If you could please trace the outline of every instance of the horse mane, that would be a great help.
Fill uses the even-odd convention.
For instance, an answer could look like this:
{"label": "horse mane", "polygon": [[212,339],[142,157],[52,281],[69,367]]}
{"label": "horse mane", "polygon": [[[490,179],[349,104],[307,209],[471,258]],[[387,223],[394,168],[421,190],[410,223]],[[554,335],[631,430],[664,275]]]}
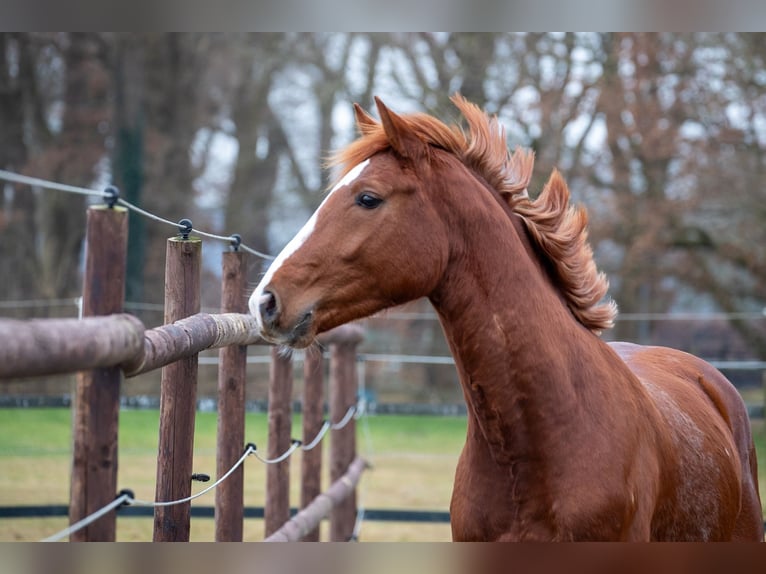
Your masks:
{"label": "horse mane", "polygon": [[[534,152],[518,147],[511,154],[507,147],[504,129],[495,115],[491,117],[458,94],[450,98],[463,115],[468,125],[468,135],[457,125],[448,126],[432,116],[420,113],[399,116],[411,133],[428,145],[445,150],[459,158],[464,165],[478,174],[501,195],[515,213],[521,217],[532,241],[545,261],[569,308],[577,320],[587,328],[597,333],[612,326],[617,313],[616,304],[612,301],[601,302],[610,287],[606,275],[597,269],[587,235],[587,213],[583,207],[570,205],[570,194],[567,184],[558,171],[554,170],[543,190],[535,200],[530,199],[527,191],[534,165]],[[330,164],[341,166],[341,176],[355,165],[391,146],[381,123],[372,121],[358,122],[362,136],[331,157]]]}

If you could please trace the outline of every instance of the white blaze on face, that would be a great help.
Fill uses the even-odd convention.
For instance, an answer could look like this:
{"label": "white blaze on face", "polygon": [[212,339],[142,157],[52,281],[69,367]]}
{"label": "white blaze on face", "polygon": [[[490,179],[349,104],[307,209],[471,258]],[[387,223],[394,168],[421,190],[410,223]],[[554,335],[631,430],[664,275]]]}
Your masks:
{"label": "white blaze on face", "polygon": [[335,185],[311,217],[303,227],[284,248],[272,263],[264,276],[250,297],[248,305],[251,313],[256,319],[259,329],[262,329],[263,324],[261,318],[259,308],[266,286],[268,286],[277,270],[283,265],[285,261],[303,245],[313,232],[320,211],[335,191],[352,183],[362,172],[371,161],[367,159],[354,167]]}

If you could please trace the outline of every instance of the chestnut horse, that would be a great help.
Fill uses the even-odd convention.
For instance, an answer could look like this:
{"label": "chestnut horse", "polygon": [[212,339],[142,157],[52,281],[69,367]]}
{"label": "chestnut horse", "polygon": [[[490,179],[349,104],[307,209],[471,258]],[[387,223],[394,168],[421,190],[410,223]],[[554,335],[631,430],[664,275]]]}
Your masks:
{"label": "chestnut horse", "polygon": [[597,271],[587,239],[585,210],[570,207],[568,187],[556,171],[536,200],[526,195],[533,164],[532,154],[521,149],[509,154],[502,125],[456,94],[452,100],[467,120],[468,134],[425,114],[397,115],[376,98],[380,123],[355,106],[360,137],[335,156],[342,176],[316,212],[272,264],[248,302],[265,339],[294,348],[310,346],[319,332],[425,295],[438,314],[457,367],[468,410],[466,443],[458,461],[450,510],[453,540],[763,540],[763,528],[754,449],[746,410],[736,390],[715,368],[695,357],[676,350],[602,341],[597,334],[612,323],[617,307],[602,300],[608,287],[605,277]]}

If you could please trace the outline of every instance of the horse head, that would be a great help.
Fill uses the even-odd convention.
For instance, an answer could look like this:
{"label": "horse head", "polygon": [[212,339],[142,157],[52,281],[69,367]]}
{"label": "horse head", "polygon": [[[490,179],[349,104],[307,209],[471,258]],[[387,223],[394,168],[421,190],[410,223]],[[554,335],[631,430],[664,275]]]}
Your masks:
{"label": "horse head", "polygon": [[355,105],[356,119],[362,138],[342,158],[344,173],[309,220],[276,258],[250,297],[249,305],[264,338],[274,343],[300,348],[310,345],[316,335],[344,323],[426,295],[434,289],[447,263],[447,228],[433,207],[432,192],[427,182],[429,145],[407,126],[405,119],[391,111],[376,97],[380,124]]}

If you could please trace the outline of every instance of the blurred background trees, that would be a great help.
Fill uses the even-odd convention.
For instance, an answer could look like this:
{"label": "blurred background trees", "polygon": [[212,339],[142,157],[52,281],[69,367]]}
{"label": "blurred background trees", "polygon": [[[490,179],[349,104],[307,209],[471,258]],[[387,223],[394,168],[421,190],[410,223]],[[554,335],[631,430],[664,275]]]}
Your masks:
{"label": "blurred background trees", "polygon": [[[369,34],[365,33],[301,34],[0,33],[0,168],[80,186],[101,187],[113,181],[126,199],[173,221],[187,216],[201,229],[224,234],[239,233],[252,248],[276,254],[318,204],[331,175],[321,165],[330,151],[354,138],[352,101],[374,111],[373,94],[401,112],[426,111],[447,120],[459,119],[448,97],[457,90],[504,121],[510,145],[532,146],[537,158],[531,193],[536,195],[555,166],[567,177],[575,200],[588,206],[591,223],[591,239],[600,267],[608,273],[622,316],[610,338],[671,344],[710,358],[766,358],[766,167],[766,36],[762,34]],[[79,295],[85,198],[3,184],[0,218],[0,297],[3,301],[72,298]],[[174,230],[131,216],[128,301],[161,304],[165,240]],[[435,321],[418,315],[390,327],[389,349],[442,355],[447,352]],[[216,245],[210,246],[203,305],[218,305]],[[687,322],[653,320],[666,313],[722,313],[720,321]],[[2,314],[28,316],[56,312],[50,308],[2,308]],[[438,385],[446,370],[424,366],[425,385]],[[252,270],[253,282],[262,270],[259,262]]]}

